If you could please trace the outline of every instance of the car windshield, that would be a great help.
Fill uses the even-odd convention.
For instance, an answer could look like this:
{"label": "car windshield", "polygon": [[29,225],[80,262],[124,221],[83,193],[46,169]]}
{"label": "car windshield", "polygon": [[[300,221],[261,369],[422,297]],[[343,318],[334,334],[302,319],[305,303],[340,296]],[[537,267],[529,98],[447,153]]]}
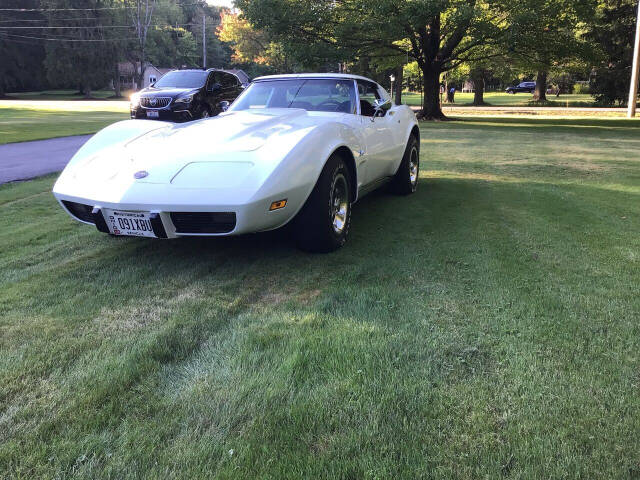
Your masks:
{"label": "car windshield", "polygon": [[252,84],[233,104],[230,110],[235,111],[253,109],[278,108],[298,108],[310,111],[356,113],[356,96],[353,80],[341,79],[275,79],[258,81]]}
{"label": "car windshield", "polygon": [[203,86],[207,77],[207,72],[203,71],[173,71],[166,74],[154,84],[154,87],[164,87],[187,88],[199,88]]}

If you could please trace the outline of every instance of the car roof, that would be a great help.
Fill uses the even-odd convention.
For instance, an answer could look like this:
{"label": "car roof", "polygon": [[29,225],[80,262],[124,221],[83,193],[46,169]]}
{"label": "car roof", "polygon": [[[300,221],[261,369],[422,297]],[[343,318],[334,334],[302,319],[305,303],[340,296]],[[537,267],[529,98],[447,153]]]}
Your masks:
{"label": "car roof", "polygon": [[255,78],[254,81],[268,80],[275,79],[296,79],[307,78],[322,79],[326,78],[331,79],[352,79],[369,81],[375,83],[375,81],[365,77],[357,75],[350,74],[336,73],[302,73],[298,74],[284,74],[263,76]]}

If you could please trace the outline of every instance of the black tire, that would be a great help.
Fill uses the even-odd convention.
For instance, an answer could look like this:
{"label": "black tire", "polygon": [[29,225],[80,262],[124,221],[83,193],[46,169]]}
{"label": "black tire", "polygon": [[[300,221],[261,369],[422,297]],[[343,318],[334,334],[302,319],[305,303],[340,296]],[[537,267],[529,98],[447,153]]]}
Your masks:
{"label": "black tire", "polygon": [[314,188],[306,202],[294,221],[294,233],[298,247],[304,251],[318,253],[330,252],[338,249],[346,242],[350,228],[351,218],[351,210],[352,188],[350,171],[342,157],[337,154],[333,154],[326,163],[320,176]]}
{"label": "black tire", "polygon": [[407,195],[415,192],[417,187],[419,172],[419,143],[415,135],[411,134],[404,155],[396,173],[391,183],[391,191],[400,195]]}

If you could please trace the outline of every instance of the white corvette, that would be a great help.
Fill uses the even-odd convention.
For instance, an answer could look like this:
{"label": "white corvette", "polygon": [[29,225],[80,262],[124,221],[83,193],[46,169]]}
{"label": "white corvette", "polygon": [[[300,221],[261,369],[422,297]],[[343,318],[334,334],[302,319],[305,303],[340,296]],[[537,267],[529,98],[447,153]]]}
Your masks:
{"label": "white corvette", "polygon": [[363,77],[341,74],[270,75],[256,79],[228,109],[217,117],[181,124],[142,120],[129,120],[116,123],[97,133],[74,156],[55,183],[53,193],[64,209],[76,220],[96,226],[98,230],[109,234],[162,238],[233,235],[276,229],[292,221],[299,246],[307,251],[332,251],[345,243],[350,226],[352,202],[388,181],[395,192],[405,194],[415,192],[419,166],[419,131],[414,113],[406,105],[392,105],[387,93],[380,85]]}

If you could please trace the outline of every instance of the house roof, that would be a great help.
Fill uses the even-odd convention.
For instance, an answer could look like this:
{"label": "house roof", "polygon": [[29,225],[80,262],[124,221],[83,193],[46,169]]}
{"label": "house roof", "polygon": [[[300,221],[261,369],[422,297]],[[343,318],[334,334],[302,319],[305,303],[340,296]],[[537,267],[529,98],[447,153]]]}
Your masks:
{"label": "house roof", "polygon": [[[118,62],[118,70],[121,75],[132,75],[139,72],[139,68],[136,64],[135,70],[131,62]],[[148,62],[146,62],[145,65],[147,70],[152,69],[163,75],[174,69],[169,68],[159,68]]]}

